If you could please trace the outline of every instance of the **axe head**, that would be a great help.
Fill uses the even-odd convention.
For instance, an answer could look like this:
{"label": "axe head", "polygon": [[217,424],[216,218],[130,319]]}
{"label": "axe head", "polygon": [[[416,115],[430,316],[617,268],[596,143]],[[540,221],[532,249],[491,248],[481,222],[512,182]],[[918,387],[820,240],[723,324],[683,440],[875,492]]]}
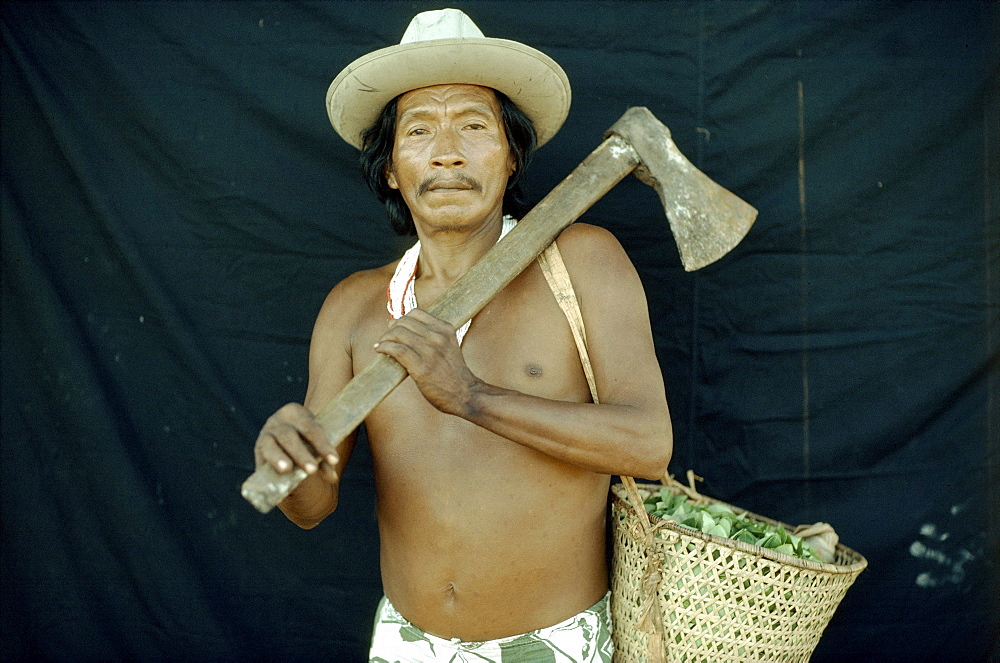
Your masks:
{"label": "axe head", "polygon": [[669,130],[646,107],[632,107],[608,130],[606,135],[617,135],[630,144],[637,154],[641,163],[634,172],[639,179],[656,189],[667,215],[685,271],[694,271],[719,259],[736,246],[747,233],[757,216],[757,210],[737,196],[715,182],[693,165],[679,150],[673,141]]}

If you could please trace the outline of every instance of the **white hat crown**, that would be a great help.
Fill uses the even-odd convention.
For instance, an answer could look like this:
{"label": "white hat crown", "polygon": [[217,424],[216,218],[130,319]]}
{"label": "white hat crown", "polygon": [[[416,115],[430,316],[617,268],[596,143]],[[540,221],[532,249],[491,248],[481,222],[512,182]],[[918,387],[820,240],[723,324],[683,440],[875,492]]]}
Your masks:
{"label": "white hat crown", "polygon": [[427,11],[418,14],[412,19],[402,37],[400,44],[404,44],[422,41],[457,38],[467,39],[472,38],[483,38],[484,35],[467,14],[457,9],[445,8],[447,9]]}
{"label": "white hat crown", "polygon": [[538,146],[545,144],[558,130],[567,116],[571,101],[570,84],[563,69],[548,56],[534,48],[511,40],[486,37],[469,16],[456,8],[422,12],[412,18],[399,44],[376,50],[353,61],[338,74],[327,91],[327,111],[334,129],[351,145],[362,149],[362,133],[374,124],[385,105],[397,96],[410,90],[441,84],[469,84],[492,88],[506,95],[528,116],[536,128]]}

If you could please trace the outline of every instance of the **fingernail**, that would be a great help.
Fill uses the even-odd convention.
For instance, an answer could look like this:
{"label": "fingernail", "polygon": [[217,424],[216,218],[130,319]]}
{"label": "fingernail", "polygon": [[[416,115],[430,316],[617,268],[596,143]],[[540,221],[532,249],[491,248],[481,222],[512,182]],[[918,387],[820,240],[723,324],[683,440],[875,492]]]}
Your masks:
{"label": "fingernail", "polygon": [[288,470],[289,469],[289,465],[287,461],[282,460],[277,463],[277,468],[280,472],[284,472]]}
{"label": "fingernail", "polygon": [[317,466],[313,463],[308,463],[305,465],[305,469],[308,474],[312,474],[316,472],[317,468]]}
{"label": "fingernail", "polygon": [[335,466],[338,461],[338,457],[334,454],[329,454],[326,458],[328,463]]}

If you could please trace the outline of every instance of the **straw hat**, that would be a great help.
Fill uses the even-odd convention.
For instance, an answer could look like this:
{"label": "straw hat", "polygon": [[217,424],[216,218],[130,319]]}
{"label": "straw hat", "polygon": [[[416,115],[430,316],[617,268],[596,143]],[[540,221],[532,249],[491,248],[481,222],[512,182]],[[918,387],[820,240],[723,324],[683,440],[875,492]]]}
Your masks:
{"label": "straw hat", "polygon": [[466,14],[454,8],[419,13],[412,19],[399,44],[372,52],[357,59],[340,72],[329,88],[326,99],[328,115],[335,130],[348,143],[360,149],[362,132],[373,124],[386,104],[400,94],[418,88],[447,83],[474,84],[502,91],[534,122],[539,146],[551,139],[562,125],[569,111],[571,92],[568,79],[560,66],[540,51],[515,41],[486,37]]}

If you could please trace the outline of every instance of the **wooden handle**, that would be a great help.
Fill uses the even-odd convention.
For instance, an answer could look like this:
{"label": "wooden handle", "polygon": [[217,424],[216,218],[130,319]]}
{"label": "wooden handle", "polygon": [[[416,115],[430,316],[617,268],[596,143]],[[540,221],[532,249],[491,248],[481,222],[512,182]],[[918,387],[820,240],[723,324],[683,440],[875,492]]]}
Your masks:
{"label": "wooden handle", "polygon": [[[639,156],[623,138],[611,135],[541,201],[499,242],[458,281],[425,310],[457,328],[469,320],[515,278],[567,227],[639,165]],[[381,354],[345,386],[316,416],[331,443],[336,445],[362,422],[367,416],[406,376],[406,370],[391,357]],[[242,485],[242,495],[261,512],[266,513],[293,491],[306,475],[302,471],[279,474],[269,466],[263,466],[252,474]]]}

